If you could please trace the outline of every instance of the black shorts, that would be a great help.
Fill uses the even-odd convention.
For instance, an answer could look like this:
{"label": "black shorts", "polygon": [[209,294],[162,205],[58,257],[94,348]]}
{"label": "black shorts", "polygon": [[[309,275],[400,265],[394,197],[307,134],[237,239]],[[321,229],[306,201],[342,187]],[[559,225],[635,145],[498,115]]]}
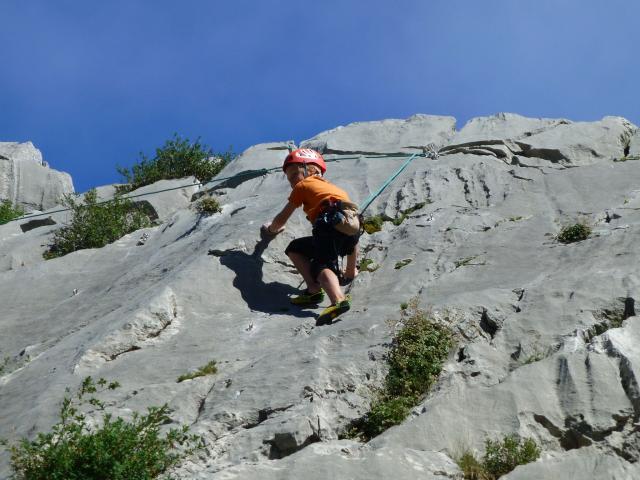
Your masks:
{"label": "black shorts", "polygon": [[358,242],[359,236],[349,236],[339,232],[333,228],[322,228],[314,225],[312,236],[299,238],[292,241],[285,250],[286,254],[292,252],[301,254],[310,260],[311,264],[311,272],[314,279],[316,279],[321,271],[326,268],[330,269],[338,276],[340,276],[338,262],[338,258],[353,253],[354,249]]}

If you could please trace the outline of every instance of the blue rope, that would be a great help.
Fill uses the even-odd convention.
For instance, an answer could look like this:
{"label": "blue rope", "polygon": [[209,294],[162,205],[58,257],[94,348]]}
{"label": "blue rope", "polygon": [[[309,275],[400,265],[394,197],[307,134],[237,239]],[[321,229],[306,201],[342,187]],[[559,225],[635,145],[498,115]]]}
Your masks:
{"label": "blue rope", "polygon": [[369,206],[399,174],[418,156],[427,156],[424,154],[414,154],[408,158],[402,166],[390,177],[384,183],[377,191],[369,196],[365,201],[360,211],[360,214],[363,214],[364,212]]}

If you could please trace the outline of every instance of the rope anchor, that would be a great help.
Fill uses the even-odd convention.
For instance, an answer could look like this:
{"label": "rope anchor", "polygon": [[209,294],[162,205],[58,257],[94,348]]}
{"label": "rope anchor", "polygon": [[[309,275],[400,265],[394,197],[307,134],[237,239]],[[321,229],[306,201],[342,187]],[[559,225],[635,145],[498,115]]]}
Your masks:
{"label": "rope anchor", "polygon": [[422,147],[424,157],[430,158],[434,160],[438,158],[439,157],[439,153],[437,148],[435,144],[434,143],[430,143],[427,145]]}

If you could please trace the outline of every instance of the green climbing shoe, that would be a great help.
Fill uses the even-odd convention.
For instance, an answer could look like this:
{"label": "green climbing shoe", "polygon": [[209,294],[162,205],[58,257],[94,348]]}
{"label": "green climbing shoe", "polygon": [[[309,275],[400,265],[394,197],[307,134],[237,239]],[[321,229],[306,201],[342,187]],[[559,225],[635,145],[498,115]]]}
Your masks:
{"label": "green climbing shoe", "polygon": [[316,321],[316,326],[319,326],[331,324],[333,320],[350,309],[350,298],[348,295],[344,300],[328,307],[324,309]]}
{"label": "green climbing shoe", "polygon": [[316,305],[320,303],[324,300],[324,292],[322,289],[315,293],[309,293],[308,288],[299,295],[290,299],[291,303],[298,306],[303,306]]}

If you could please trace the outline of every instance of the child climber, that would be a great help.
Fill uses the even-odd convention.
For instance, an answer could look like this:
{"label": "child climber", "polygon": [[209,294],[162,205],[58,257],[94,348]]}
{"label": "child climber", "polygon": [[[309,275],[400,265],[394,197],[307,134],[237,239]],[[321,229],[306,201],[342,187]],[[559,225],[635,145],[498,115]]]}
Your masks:
{"label": "child climber", "polygon": [[326,170],[326,165],[322,156],[317,151],[309,149],[298,149],[287,154],[282,168],[292,188],[287,204],[270,222],[263,225],[261,230],[264,235],[273,236],[283,232],[285,224],[294,211],[301,205],[313,227],[312,236],[299,238],[290,242],[285,252],[303,277],[307,288],[298,296],[291,299],[292,303],[299,306],[317,305],[324,300],[324,291],[329,297],[331,305],[322,311],[315,325],[330,324],[333,319],[350,309],[350,300],[342,292],[339,278],[342,274],[338,265],[338,257],[348,255],[345,276],[347,280],[355,278],[356,272],[357,250],[359,224],[356,216],[357,207],[351,203],[346,192],[326,180],[322,176]]}

